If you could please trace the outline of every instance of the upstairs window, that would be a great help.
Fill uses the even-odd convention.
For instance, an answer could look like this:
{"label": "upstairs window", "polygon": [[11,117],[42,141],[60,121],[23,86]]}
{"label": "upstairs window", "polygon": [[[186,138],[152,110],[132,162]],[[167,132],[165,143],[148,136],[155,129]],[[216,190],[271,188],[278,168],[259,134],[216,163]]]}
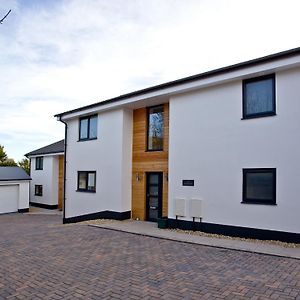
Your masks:
{"label": "upstairs window", "polygon": [[43,186],[41,185],[35,185],[35,196],[42,196],[43,194]]}
{"label": "upstairs window", "polygon": [[164,120],[164,111],[163,106],[158,106],[154,107],[148,108],[148,133],[147,150],[150,151],[162,151],[163,149],[163,142]]}
{"label": "upstairs window", "polygon": [[43,170],[43,157],[36,157],[35,162],[35,169],[38,170]]}
{"label": "upstairs window", "polygon": [[246,80],[243,81],[243,119],[259,117],[271,116],[276,114],[275,101],[275,74],[270,75]]}
{"label": "upstairs window", "polygon": [[77,189],[78,191],[89,192],[95,192],[96,190],[96,171],[78,171],[78,182]]}
{"label": "upstairs window", "polygon": [[97,115],[93,115],[95,116],[91,116],[85,117],[80,119],[79,134],[79,140],[87,140],[96,139],[97,137],[97,119],[98,119]]}
{"label": "upstairs window", "polygon": [[271,168],[269,169],[243,169],[243,203],[262,204],[271,204],[276,205],[276,168]]}

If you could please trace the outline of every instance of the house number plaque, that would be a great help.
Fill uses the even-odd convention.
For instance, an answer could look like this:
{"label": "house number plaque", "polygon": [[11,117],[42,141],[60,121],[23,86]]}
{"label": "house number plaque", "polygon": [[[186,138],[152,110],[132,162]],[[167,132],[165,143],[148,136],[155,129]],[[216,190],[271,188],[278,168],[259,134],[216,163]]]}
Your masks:
{"label": "house number plaque", "polygon": [[194,186],[194,180],[182,180],[182,186]]}

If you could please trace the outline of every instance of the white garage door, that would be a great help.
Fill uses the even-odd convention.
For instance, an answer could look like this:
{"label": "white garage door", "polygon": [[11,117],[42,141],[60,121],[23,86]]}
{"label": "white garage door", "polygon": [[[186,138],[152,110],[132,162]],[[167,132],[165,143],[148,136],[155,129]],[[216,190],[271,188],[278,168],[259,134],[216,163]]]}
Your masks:
{"label": "white garage door", "polygon": [[7,213],[14,212],[18,211],[18,206],[19,190],[19,186],[17,185],[8,185],[4,186],[0,185],[0,213]]}

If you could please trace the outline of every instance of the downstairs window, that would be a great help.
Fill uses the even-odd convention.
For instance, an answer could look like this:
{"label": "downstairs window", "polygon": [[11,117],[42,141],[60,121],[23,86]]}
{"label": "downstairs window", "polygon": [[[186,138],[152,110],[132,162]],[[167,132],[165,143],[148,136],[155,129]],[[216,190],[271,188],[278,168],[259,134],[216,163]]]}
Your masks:
{"label": "downstairs window", "polygon": [[276,205],[276,168],[262,168],[260,169],[243,169],[243,199],[242,203],[259,204],[265,204]]}
{"label": "downstairs window", "polygon": [[87,192],[96,192],[96,171],[78,171],[78,180],[77,189],[78,191]]}
{"label": "downstairs window", "polygon": [[35,185],[35,196],[42,196],[43,194],[43,186],[41,185]]}

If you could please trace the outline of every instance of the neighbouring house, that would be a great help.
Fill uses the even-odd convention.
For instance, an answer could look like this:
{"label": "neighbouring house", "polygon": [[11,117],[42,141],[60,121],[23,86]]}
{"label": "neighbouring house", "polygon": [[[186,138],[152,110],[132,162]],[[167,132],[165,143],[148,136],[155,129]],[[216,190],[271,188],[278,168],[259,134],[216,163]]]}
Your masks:
{"label": "neighbouring house", "polygon": [[31,178],[22,168],[18,167],[2,167],[1,165],[0,170],[0,214],[4,213],[21,212],[21,213],[29,211],[29,185]]}
{"label": "neighbouring house", "polygon": [[24,155],[30,159],[30,173],[32,180],[30,186],[30,205],[48,209],[62,209],[62,202],[64,190],[63,176],[64,170],[64,140],[62,140],[57,142],[33,151]]}
{"label": "neighbouring house", "polygon": [[65,154],[66,166],[65,174],[64,223],[97,218],[134,219],[154,221],[161,217],[168,217],[168,226],[239,236],[300,242],[300,183],[300,123],[298,119],[300,111],[300,47],[249,61],[211,71],[137,91],[56,115],[57,119],[66,125],[66,150]]}

